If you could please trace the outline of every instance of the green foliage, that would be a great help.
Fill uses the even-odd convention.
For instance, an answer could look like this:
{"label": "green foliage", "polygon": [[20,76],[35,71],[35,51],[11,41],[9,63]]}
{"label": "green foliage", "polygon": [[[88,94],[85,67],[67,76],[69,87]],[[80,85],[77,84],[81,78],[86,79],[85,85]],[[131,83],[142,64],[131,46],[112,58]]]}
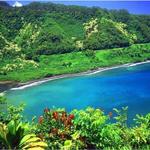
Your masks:
{"label": "green foliage", "polygon": [[137,114],[135,119],[134,119],[136,123],[139,126],[133,127],[133,129],[131,134],[132,136],[132,141],[131,139],[132,146],[133,144],[136,148],[138,144],[139,145],[144,145],[142,146],[146,145],[147,141],[150,145],[150,113],[145,116],[141,115],[139,115]]}
{"label": "green foliage", "polygon": [[23,117],[21,113],[23,112],[24,108],[24,104],[22,104],[17,107],[13,106],[14,105],[9,105],[7,104],[7,100],[4,96],[0,96],[0,122],[6,123],[6,124],[12,120],[20,121],[24,118]]}
{"label": "green foliage", "polygon": [[[99,109],[94,109],[90,107],[84,110],[73,110],[70,115],[66,113],[63,109],[51,110],[50,111],[47,107],[44,111],[44,115],[39,117],[39,122],[37,126],[34,131],[38,136],[46,140],[49,148],[60,149],[77,149],[81,148],[88,149],[145,149],[149,147],[149,140],[150,134],[149,130],[150,128],[149,124],[150,118],[148,113],[146,116],[141,116],[137,115],[136,126],[128,127],[126,123],[127,119],[127,107],[124,107],[120,110],[114,109],[116,115],[112,118],[113,113],[111,112],[107,115]],[[112,119],[116,119],[116,123],[112,123]]]}
{"label": "green foliage", "polygon": [[[0,12],[0,63],[0,81],[6,80],[21,81],[23,82],[31,80],[55,75],[77,73],[102,67],[106,67],[126,63],[144,61],[150,59],[149,52],[150,47],[149,44],[135,45],[132,43],[145,43],[150,41],[149,16],[130,15],[126,10],[112,11],[108,11],[104,9],[96,8],[91,8],[76,6],[68,6],[50,3],[35,3],[19,8],[13,8],[6,5],[6,3],[1,3]],[[93,50],[97,50],[109,48],[114,48],[117,47],[125,47],[127,48],[113,49],[106,51],[102,50],[93,52]]]}
{"label": "green foliage", "polygon": [[25,23],[21,29],[20,30],[17,36],[15,37],[14,42],[15,43],[20,47],[21,47],[23,52],[28,51],[28,50],[32,51],[34,51],[30,49],[33,49],[33,45],[37,37],[38,37],[40,28],[39,28],[37,24]]}
{"label": "green foliage", "polygon": [[[89,70],[95,69],[101,67],[107,67],[128,63],[133,63],[138,62],[145,61],[150,59],[150,44],[148,43],[146,44],[136,44],[129,47],[123,48],[119,48],[104,50],[99,50],[95,51],[91,50],[82,50],[82,52],[75,52],[64,54],[57,54],[48,56],[46,55],[38,56],[34,58],[37,62],[30,60],[26,60],[22,57],[21,59],[7,60],[7,59],[0,64],[1,71],[0,78],[1,81],[6,80],[21,81],[23,82],[40,78],[54,76],[54,75],[67,74],[83,72]],[[12,66],[14,66],[12,70],[6,71],[2,70],[2,69],[11,67]],[[10,67],[6,68],[8,67],[5,66],[9,66]]]}
{"label": "green foliage", "polygon": [[0,70],[0,74],[5,75],[10,72],[17,71],[18,70],[22,70],[26,68],[37,68],[39,66],[35,61],[31,60],[26,60],[23,58],[18,58],[14,59],[11,63],[7,63],[5,67],[4,65]]}
{"label": "green foliage", "polygon": [[82,52],[86,55],[85,56],[92,58],[95,58],[95,52],[92,50],[87,50]]}
{"label": "green foliage", "polygon": [[149,122],[150,118],[150,114],[147,114],[146,117],[142,115],[138,115],[137,113],[136,118],[137,119],[133,119],[137,122],[136,123],[140,125],[144,125],[145,124],[149,129],[150,125]]}
{"label": "green foliage", "polygon": [[33,134],[27,134],[29,131],[29,124],[20,122],[20,123],[16,121],[12,120],[6,125],[1,123],[0,124],[0,140],[4,146],[4,148],[9,149],[22,149],[39,148],[43,149],[48,146],[47,145],[47,144],[41,141],[41,139],[35,136],[37,135]]}
{"label": "green foliage", "polygon": [[63,66],[68,67],[70,67],[72,63],[70,62],[65,62],[61,65]]}
{"label": "green foliage", "polygon": [[88,107],[85,111],[83,110],[74,110],[72,113],[76,116],[74,122],[73,122],[77,131],[81,133],[81,138],[85,139],[85,146],[90,149],[95,148],[95,146],[99,143],[98,139],[100,139],[100,132],[104,126],[108,118],[108,117],[103,115],[105,114],[99,109],[95,109]]}
{"label": "green foliage", "polygon": [[[7,99],[3,96],[0,96],[0,105],[6,104]],[[1,109],[0,108],[0,110],[1,110]]]}
{"label": "green foliage", "polygon": [[84,27],[87,38],[88,38],[93,34],[98,32],[98,19],[97,18],[95,19],[92,18],[89,22],[85,23],[84,22]]}
{"label": "green foliage", "polygon": [[55,20],[51,19],[49,15],[48,15],[46,16],[45,17],[43,23],[41,26],[41,29],[39,30],[39,34],[36,39],[34,45],[35,49],[39,52],[36,52],[41,55],[42,54],[48,54],[59,53],[63,53],[70,52],[73,48],[73,44],[68,38],[63,29]]}
{"label": "green foliage", "polygon": [[27,128],[29,128],[21,123],[19,123],[13,120],[11,120],[7,125],[6,127],[6,125],[1,123],[0,126],[0,140],[2,140],[2,141],[6,147],[6,148],[11,149],[16,148],[14,147],[18,148],[16,147],[20,144],[19,143],[24,135],[24,134],[26,131]]}
{"label": "green foliage", "polygon": [[[44,148],[53,149],[64,149],[68,150],[73,149],[116,149],[120,150],[121,149],[149,149],[150,140],[150,113],[144,116],[140,115],[136,115],[135,124],[129,127],[126,123],[127,119],[127,107],[124,107],[120,110],[114,109],[115,114],[112,112],[105,114],[102,110],[89,107],[84,110],[74,110],[70,113],[68,113],[63,109],[51,109],[45,108],[43,115],[38,118],[38,123],[34,122],[30,123],[25,122],[22,118],[14,117],[10,117],[9,113],[4,112],[6,116],[3,121],[3,124],[0,120],[0,147],[3,149],[30,149],[34,148],[39,149],[46,149]],[[20,116],[20,112],[13,105],[13,111],[10,111],[16,116]],[[8,118],[10,118],[8,122]]]}
{"label": "green foliage", "polygon": [[7,111],[7,115],[5,119],[5,121],[8,120],[6,121],[17,120],[19,121],[22,120],[23,117],[21,113],[24,109],[24,104],[19,105],[21,106],[16,107],[12,105],[8,106]]}
{"label": "green foliage", "polygon": [[72,114],[66,114],[68,113],[64,111],[66,110],[61,109],[55,110],[49,110],[47,107],[44,111],[44,115],[39,117],[38,121],[39,123],[36,128],[34,132],[40,137],[46,140],[48,144],[49,148],[54,149],[58,149],[62,148],[67,149],[75,147],[81,148],[82,144],[82,143],[79,139],[79,133],[76,131],[74,131],[73,123],[74,115]]}
{"label": "green foliage", "polygon": [[[139,43],[145,43],[150,41],[149,16],[143,16],[133,15],[129,14],[126,10],[112,11],[108,11],[104,9],[96,8],[91,8],[76,6],[68,6],[50,3],[45,4],[39,3],[33,3],[24,7],[14,9],[6,5],[6,3],[1,3],[2,6],[0,10],[0,41],[1,39],[0,48],[0,58],[2,54],[4,58],[15,57],[23,53],[27,55],[30,50],[33,55],[40,54],[54,54],[71,52],[77,50],[82,49],[81,43],[84,43],[84,49],[95,49],[93,50],[118,47],[122,47],[127,46],[136,42]],[[80,45],[75,43],[80,40]]]}
{"label": "green foliage", "polygon": [[93,20],[88,23],[84,24],[86,25],[85,27],[87,35],[87,37],[85,41],[84,42],[85,49],[89,49],[87,48],[98,50],[96,49],[101,49],[118,47],[122,47],[129,46],[129,45],[134,43],[137,39],[136,34],[132,34],[127,31],[127,26],[125,23],[119,22],[115,22],[109,19],[103,18],[99,19],[97,19]]}
{"label": "green foliage", "polygon": [[117,113],[117,116],[113,118],[117,119],[116,120],[118,124],[118,125],[122,126],[126,126],[127,125],[126,120],[127,122],[127,113],[128,107],[123,107],[122,110],[118,110],[114,108],[113,110]]}
{"label": "green foliage", "polygon": [[0,97],[0,121],[1,123],[4,119],[4,115],[7,110],[7,99],[5,97],[1,96]]}

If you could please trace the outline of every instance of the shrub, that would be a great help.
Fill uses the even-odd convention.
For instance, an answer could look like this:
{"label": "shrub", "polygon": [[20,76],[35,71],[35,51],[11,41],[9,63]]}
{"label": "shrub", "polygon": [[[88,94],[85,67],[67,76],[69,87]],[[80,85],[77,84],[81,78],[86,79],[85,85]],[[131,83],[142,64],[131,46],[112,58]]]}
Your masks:
{"label": "shrub", "polygon": [[29,148],[43,149],[47,147],[47,144],[44,142],[34,134],[28,134],[29,128],[29,124],[15,121],[16,120],[12,120],[6,125],[0,122],[0,140],[2,143],[3,144],[1,148],[12,149],[31,149]]}
{"label": "shrub", "polygon": [[64,146],[65,148],[68,144],[66,143],[70,143],[72,147],[77,146],[81,149],[82,143],[79,139],[79,133],[74,130],[73,120],[74,118],[74,114],[68,114],[62,109],[54,110],[50,110],[46,108],[44,111],[44,112],[43,116],[40,116],[38,120],[37,128],[36,128],[35,132],[37,136],[42,138],[46,140],[48,144],[49,148],[54,149],[59,149]]}
{"label": "shrub", "polygon": [[[2,111],[3,113],[2,117],[0,121],[0,147],[12,149],[15,148],[27,149],[32,148],[31,146],[37,147],[44,148],[48,146],[49,149],[117,149],[141,149],[145,150],[150,148],[150,113],[145,116],[137,115],[135,121],[135,126],[128,127],[127,123],[127,107],[124,107],[120,110],[114,109],[115,115],[111,112],[105,115],[102,110],[89,107],[84,110],[74,110],[70,113],[68,113],[63,109],[45,109],[43,115],[38,118],[38,122],[26,123],[23,122],[23,116],[19,113],[23,111],[23,107],[17,108],[13,106],[9,106],[6,111]],[[1,98],[1,105],[5,104],[5,98]],[[15,138],[17,140],[11,140]]]}

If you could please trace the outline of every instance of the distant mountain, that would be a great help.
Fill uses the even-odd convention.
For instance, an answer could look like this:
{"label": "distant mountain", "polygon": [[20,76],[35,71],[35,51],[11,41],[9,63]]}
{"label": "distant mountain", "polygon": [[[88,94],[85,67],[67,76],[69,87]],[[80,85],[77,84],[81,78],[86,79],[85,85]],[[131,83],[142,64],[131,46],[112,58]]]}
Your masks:
{"label": "distant mountain", "polygon": [[3,1],[0,1],[0,7],[10,7],[10,6],[7,2]]}

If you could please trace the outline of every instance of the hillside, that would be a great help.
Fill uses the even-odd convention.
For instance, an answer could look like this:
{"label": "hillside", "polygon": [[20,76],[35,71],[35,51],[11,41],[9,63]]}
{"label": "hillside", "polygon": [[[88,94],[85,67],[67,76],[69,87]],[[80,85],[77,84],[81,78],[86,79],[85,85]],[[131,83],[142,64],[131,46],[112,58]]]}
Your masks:
{"label": "hillside", "polygon": [[[84,49],[102,49],[116,47],[121,47],[128,46],[133,43],[145,43],[150,41],[150,16],[143,16],[133,15],[129,14],[126,10],[113,11],[109,11],[104,9],[96,8],[89,8],[77,6],[67,6],[58,4],[48,3],[30,3],[32,4],[19,8],[6,7],[3,3],[0,9],[0,18],[1,16],[0,25],[1,25],[0,30],[1,43],[0,47],[2,50],[6,48],[5,52],[10,46],[10,44],[7,48],[7,42],[11,43],[21,49],[25,53],[28,51],[35,51],[39,54],[46,54],[63,53],[73,51],[78,49],[81,47]],[[95,26],[96,26],[97,32],[93,32]],[[83,44],[82,46],[77,45],[79,42]],[[87,32],[92,33],[89,37]],[[95,19],[95,25],[92,21]]]}
{"label": "hillside", "polygon": [[[93,50],[101,50],[124,47],[132,47],[133,44],[141,44],[150,42],[150,16],[136,15],[129,14],[126,10],[113,10],[109,11],[105,9],[97,8],[90,8],[78,6],[68,6],[50,3],[39,3],[35,2],[23,7],[17,8],[10,7],[6,2],[0,2],[0,62],[1,60],[0,68],[0,80],[8,79],[12,80],[16,79],[25,81],[28,80],[33,79],[33,73],[30,71],[34,69],[39,71],[36,76],[35,74],[34,78],[39,78],[45,76],[66,73],[78,72],[103,66],[107,66],[100,62],[101,58],[96,58]],[[76,60],[75,64],[80,67],[72,69],[70,67],[66,68],[70,63],[70,59],[76,59],[73,55],[82,53],[94,57],[92,61],[93,65],[90,67],[81,66],[81,60]],[[55,59],[56,61],[52,67],[47,67],[46,65],[52,62],[51,57],[60,57],[65,53],[71,53],[69,58],[65,59],[55,70],[51,69],[61,60]],[[18,74],[18,70],[27,74],[25,79],[20,79],[14,74]],[[138,58],[139,62],[150,58],[146,55],[146,57]],[[45,55],[53,55],[48,57],[51,58],[47,60]],[[119,61],[111,65],[120,64]],[[134,62],[138,60],[133,60],[126,62]],[[42,71],[42,73],[38,70],[44,70],[44,67],[46,71]],[[66,66],[65,71],[61,68]],[[137,49],[139,52],[139,46],[137,45]],[[129,53],[134,53],[134,51],[129,51]],[[141,50],[145,49],[143,45]],[[69,54],[65,55],[69,57]],[[45,65],[42,65],[44,61]],[[111,64],[108,61],[107,64]],[[87,58],[90,62],[89,57]],[[146,48],[150,46],[146,46]],[[46,58],[46,60],[42,60]]]}
{"label": "hillside", "polygon": [[[0,1],[0,149],[4,149],[15,150],[19,149],[28,150],[45,150],[49,149],[72,150],[89,150],[93,149],[108,150],[150,150],[150,78],[150,16],[129,14],[127,10],[108,10],[94,7],[92,8],[76,6],[68,6],[50,3],[32,3],[22,7],[21,3],[16,2],[15,5],[20,7],[12,7],[5,2]],[[64,79],[52,81],[51,80],[63,78]]]}

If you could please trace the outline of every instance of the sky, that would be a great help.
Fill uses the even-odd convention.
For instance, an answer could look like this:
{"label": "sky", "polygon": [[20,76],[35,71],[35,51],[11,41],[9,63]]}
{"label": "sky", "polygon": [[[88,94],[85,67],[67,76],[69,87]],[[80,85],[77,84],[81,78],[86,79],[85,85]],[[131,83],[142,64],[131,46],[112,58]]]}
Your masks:
{"label": "sky", "polygon": [[[69,5],[75,5],[91,7],[95,6],[108,9],[127,9],[130,13],[135,14],[150,14],[150,1],[128,1],[130,0],[126,1],[110,1],[104,0],[106,1],[102,1],[96,0],[98,1],[87,0],[89,1],[84,0],[80,1],[72,0],[73,1],[69,0],[64,1],[58,0],[38,0],[38,1],[42,2],[46,2],[50,1],[50,2],[62,4]],[[28,3],[32,2],[37,0],[28,0],[29,1],[18,0],[19,3],[20,1],[23,5],[30,4]],[[8,3],[12,5],[15,1],[11,0],[12,1],[7,1]]]}

